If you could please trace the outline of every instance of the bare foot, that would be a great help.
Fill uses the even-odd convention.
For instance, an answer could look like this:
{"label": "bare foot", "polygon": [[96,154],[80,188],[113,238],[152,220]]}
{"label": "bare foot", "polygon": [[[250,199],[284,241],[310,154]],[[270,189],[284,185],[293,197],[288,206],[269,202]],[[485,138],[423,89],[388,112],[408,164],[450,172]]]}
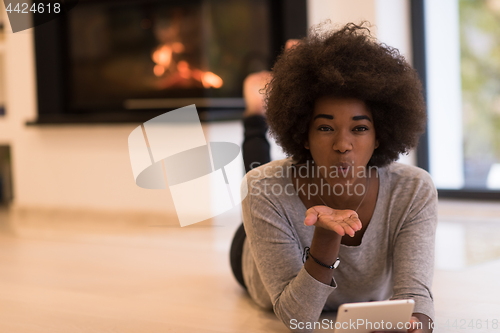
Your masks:
{"label": "bare foot", "polygon": [[299,44],[299,40],[297,39],[291,39],[287,40],[287,41],[285,45],[285,50],[288,50],[293,47]]}
{"label": "bare foot", "polygon": [[[270,71],[262,71],[255,73],[249,74],[245,79],[243,85],[243,94],[246,104],[246,108],[243,117],[246,117],[254,115],[265,115],[264,90],[265,86],[269,83],[272,78]],[[285,51],[286,51],[295,46],[300,42],[296,39],[289,39],[286,43],[285,47]]]}
{"label": "bare foot", "polygon": [[263,71],[251,74],[246,77],[243,84],[243,93],[246,105],[246,108],[243,116],[246,117],[253,115],[264,115],[265,111],[264,98],[265,98],[263,89],[264,89],[266,85],[271,79],[271,73],[267,71]]}

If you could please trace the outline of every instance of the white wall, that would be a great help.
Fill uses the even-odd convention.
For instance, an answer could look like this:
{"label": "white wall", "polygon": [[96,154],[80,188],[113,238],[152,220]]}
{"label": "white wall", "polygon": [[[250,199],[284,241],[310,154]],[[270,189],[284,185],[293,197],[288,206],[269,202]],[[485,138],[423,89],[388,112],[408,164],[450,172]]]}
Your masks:
{"label": "white wall", "polygon": [[[377,38],[382,42],[390,46],[397,48],[409,63],[412,64],[411,20],[410,11],[410,4],[408,0],[376,0],[376,14]],[[407,155],[400,155],[399,162],[413,165],[417,165],[415,149],[413,150]]]}
{"label": "white wall", "polygon": [[397,48],[410,64],[412,61],[412,52],[411,29],[410,4],[408,0],[375,0],[376,17],[375,20],[377,28],[377,38],[384,43],[390,46]]}
{"label": "white wall", "polygon": [[308,0],[308,22],[309,26],[317,24],[329,19],[335,25],[341,26],[349,22],[353,22],[357,24],[364,20],[374,23],[376,22],[376,15],[375,0],[356,0],[352,1],[338,0]]}
{"label": "white wall", "polygon": [[[6,97],[7,117],[0,117],[0,144],[11,144],[13,164],[13,176],[14,208],[31,207],[132,211],[164,212],[170,214],[175,212],[171,196],[168,190],[147,190],[137,187],[134,182],[128,156],[127,137],[136,125],[81,125],[25,126],[26,121],[36,119],[36,91],[33,42],[32,29],[27,31],[6,36]],[[385,1],[365,0],[348,1],[310,0],[308,4],[310,24],[317,23],[329,17],[335,23],[355,22],[365,19],[376,23],[380,13],[376,7]],[[208,141],[219,140],[241,143],[242,137],[242,128],[239,122],[215,123],[203,127]],[[280,150],[273,145],[273,158],[281,158]],[[381,25],[379,29],[388,38],[392,38],[385,26]],[[399,17],[398,24],[402,25],[409,24]]]}
{"label": "white wall", "polygon": [[6,117],[0,117],[0,144],[10,144],[12,153],[14,208],[29,207],[59,208],[140,210],[168,212],[174,208],[168,191],[145,190],[135,186],[128,156],[127,137],[136,125],[81,125],[25,126],[26,121],[36,119],[36,88],[32,29],[24,32],[6,34],[6,52],[5,56],[6,78]]}

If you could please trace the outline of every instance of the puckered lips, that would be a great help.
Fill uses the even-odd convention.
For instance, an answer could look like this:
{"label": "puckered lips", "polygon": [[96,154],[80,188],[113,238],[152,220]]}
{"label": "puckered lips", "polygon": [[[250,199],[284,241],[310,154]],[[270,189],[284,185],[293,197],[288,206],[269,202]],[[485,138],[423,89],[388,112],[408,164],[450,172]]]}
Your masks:
{"label": "puckered lips", "polygon": [[338,171],[343,172],[341,173],[347,174],[353,166],[352,163],[346,162],[341,162],[335,165],[338,169]]}

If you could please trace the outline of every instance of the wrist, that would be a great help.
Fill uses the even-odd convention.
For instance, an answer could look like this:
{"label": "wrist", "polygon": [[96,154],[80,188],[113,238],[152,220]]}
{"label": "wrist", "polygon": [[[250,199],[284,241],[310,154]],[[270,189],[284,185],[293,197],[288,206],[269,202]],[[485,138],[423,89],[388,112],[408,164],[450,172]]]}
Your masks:
{"label": "wrist", "polygon": [[342,236],[333,231],[316,226],[313,237],[310,247],[310,251],[314,257],[323,262],[327,263],[334,262],[337,258],[340,246]]}
{"label": "wrist", "polygon": [[337,233],[337,232],[317,226],[315,226],[315,228],[313,238],[313,242],[323,245],[330,245],[330,246],[337,242],[340,244],[340,242],[342,238],[342,236]]}
{"label": "wrist", "polygon": [[337,257],[336,261],[332,264],[327,264],[320,261],[316,258],[309,252],[310,248],[306,246],[305,251],[306,260],[310,257],[315,262],[319,265],[326,268],[331,269],[336,269],[340,263],[340,259]]}
{"label": "wrist", "polygon": [[[310,257],[313,256],[319,261],[328,265],[335,263],[337,259],[341,240],[341,236],[334,232],[317,226],[316,226],[309,250]],[[324,267],[311,258],[309,258],[304,265],[308,273],[317,280],[327,285],[332,285],[333,270],[328,268]]]}

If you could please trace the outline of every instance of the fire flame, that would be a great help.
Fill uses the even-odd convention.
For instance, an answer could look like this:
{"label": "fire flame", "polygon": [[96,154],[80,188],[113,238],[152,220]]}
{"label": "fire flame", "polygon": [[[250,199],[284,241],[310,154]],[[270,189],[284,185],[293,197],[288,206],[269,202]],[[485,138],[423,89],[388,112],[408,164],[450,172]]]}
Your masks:
{"label": "fire flame", "polygon": [[159,48],[153,53],[152,58],[155,63],[164,67],[169,67],[170,64],[172,59],[172,49],[169,45],[165,45]]}
{"label": "fire flame", "polygon": [[165,72],[165,67],[164,67],[160,65],[155,65],[153,70],[155,75],[158,77],[161,77]]}
{"label": "fire flame", "polygon": [[166,76],[160,84],[162,88],[166,88],[174,86],[189,86],[189,80],[193,80],[196,82],[200,82],[204,88],[220,88],[223,84],[223,80],[219,76],[212,72],[208,71],[203,71],[193,67],[185,60],[181,60],[176,63],[173,56],[173,53],[179,54],[184,52],[185,48],[183,44],[179,42],[174,42],[174,43],[161,45],[153,52],[152,59],[156,64],[153,69],[154,75],[158,77]]}
{"label": "fire flame", "polygon": [[204,87],[207,88],[213,87],[214,88],[219,88],[223,85],[223,81],[220,77],[215,74],[211,72],[205,72],[203,75],[201,80]]}

